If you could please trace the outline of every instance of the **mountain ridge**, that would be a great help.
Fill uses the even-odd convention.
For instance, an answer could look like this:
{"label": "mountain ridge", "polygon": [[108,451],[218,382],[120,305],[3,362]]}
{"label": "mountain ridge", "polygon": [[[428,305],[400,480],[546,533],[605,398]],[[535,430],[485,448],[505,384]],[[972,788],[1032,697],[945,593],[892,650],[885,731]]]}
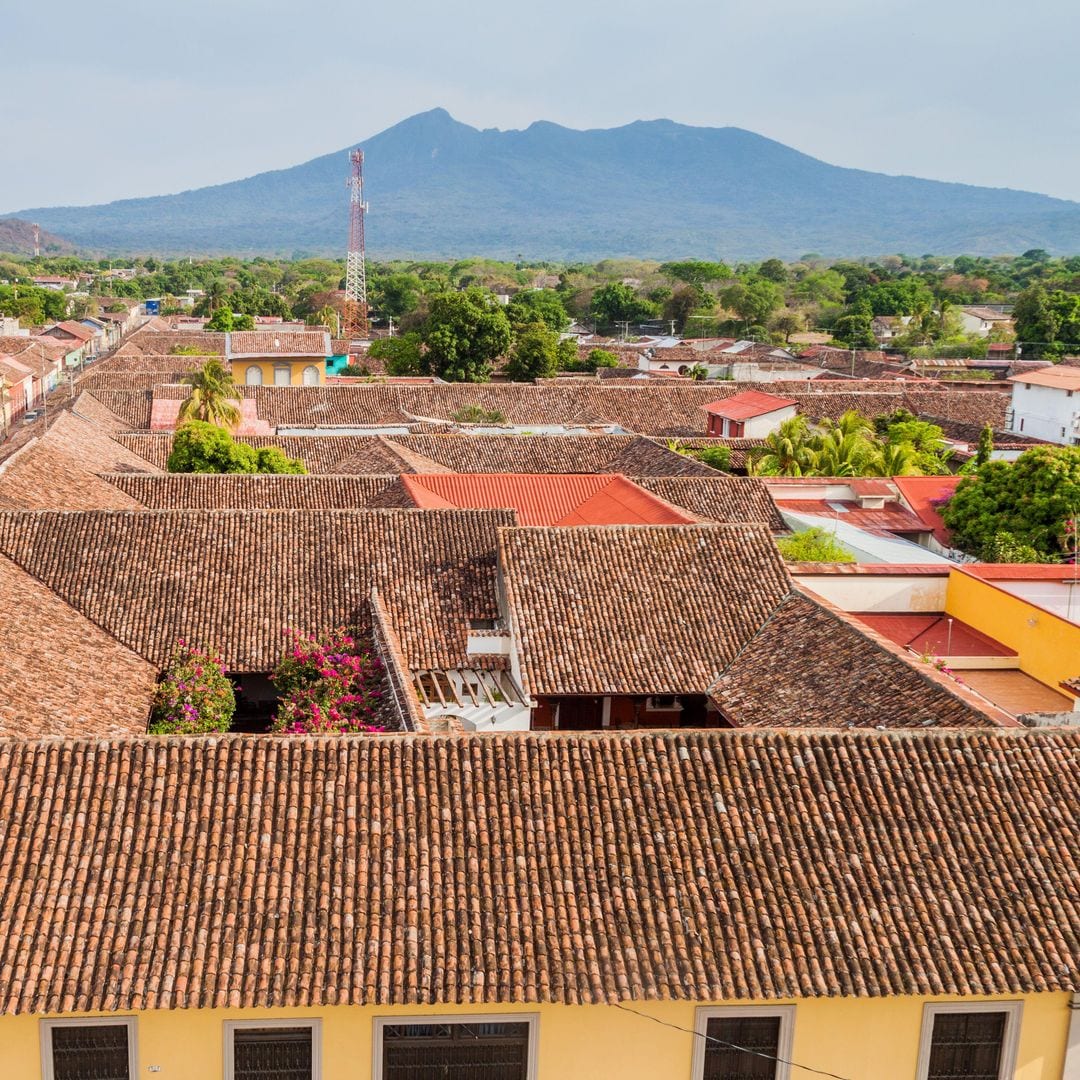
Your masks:
{"label": "mountain ridge", "polygon": [[[1080,251],[1080,203],[1008,188],[991,188],[834,166],[784,144],[738,127],[691,127],[668,119],[640,120],[615,128],[578,130],[541,120],[517,130],[475,129],[439,108],[414,115],[364,141],[370,251],[377,257],[489,255],[509,258],[592,259],[611,256],[740,258],[795,257],[810,250],[831,256],[891,253],[995,254],[1041,247],[1057,252]],[[125,199],[96,206],[36,208],[5,216],[34,220],[81,247],[126,253],[339,254],[347,232],[346,199],[347,149],[284,168],[166,195]]]}

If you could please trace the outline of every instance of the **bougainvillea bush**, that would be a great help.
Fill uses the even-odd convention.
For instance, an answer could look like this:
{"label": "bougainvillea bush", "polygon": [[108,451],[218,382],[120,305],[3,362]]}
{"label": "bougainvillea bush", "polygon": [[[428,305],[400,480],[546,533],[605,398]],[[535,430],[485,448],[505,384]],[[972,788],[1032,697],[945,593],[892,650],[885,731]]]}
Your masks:
{"label": "bougainvillea bush", "polygon": [[211,652],[180,640],[167,665],[155,693],[149,727],[150,733],[170,735],[195,735],[229,730],[235,710],[235,698],[232,684],[225,674],[222,659]]}
{"label": "bougainvillea bush", "polygon": [[288,734],[351,734],[385,730],[380,715],[385,682],[383,664],[367,642],[342,628],[319,636],[289,632],[289,644],[271,679],[280,696],[273,730]]}

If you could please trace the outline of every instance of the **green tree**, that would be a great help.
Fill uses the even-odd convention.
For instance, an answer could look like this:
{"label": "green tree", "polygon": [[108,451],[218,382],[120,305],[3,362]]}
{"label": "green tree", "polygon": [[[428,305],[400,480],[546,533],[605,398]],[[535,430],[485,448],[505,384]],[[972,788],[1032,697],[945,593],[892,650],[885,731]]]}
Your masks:
{"label": "green tree", "polygon": [[722,305],[729,310],[734,312],[745,322],[753,324],[765,324],[772,313],[783,304],[783,292],[774,282],[762,279],[753,279],[747,282],[739,281],[722,290],[719,295]]}
{"label": "green tree", "polygon": [[213,314],[204,325],[204,329],[208,331],[227,332],[234,330],[234,318],[231,309],[227,306],[222,305],[215,310]]}
{"label": "green tree", "polygon": [[[894,422],[886,428],[885,437],[887,445],[896,446],[909,446],[914,454],[913,464],[919,474],[944,474],[949,472],[948,463],[951,453],[945,441],[943,430],[937,425],[914,418]],[[889,475],[914,475],[914,473],[894,472]]]}
{"label": "green tree", "polygon": [[367,351],[370,358],[384,361],[387,374],[394,376],[412,376],[421,374],[425,371],[421,348],[422,344],[419,332],[410,332],[398,337],[374,340]]}
{"label": "green tree", "polygon": [[712,282],[729,279],[732,275],[731,270],[725,263],[696,260],[686,260],[663,263],[658,271],[670,279],[696,287],[702,293],[706,285]]}
{"label": "green tree", "polygon": [[820,271],[809,271],[797,282],[792,291],[795,300],[826,305],[840,305],[846,300],[846,278],[835,269]]}
{"label": "green tree", "polygon": [[382,314],[396,319],[400,318],[416,309],[423,291],[423,284],[417,274],[406,272],[383,275],[375,275],[372,282],[371,299],[372,306]]}
{"label": "green tree", "polygon": [[530,289],[515,293],[507,307],[507,314],[514,327],[524,327],[537,322],[542,323],[556,333],[561,333],[569,326],[570,320],[559,294],[550,289]]}
{"label": "green tree", "polygon": [[192,388],[191,393],[181,404],[179,414],[180,420],[196,420],[231,429],[239,423],[241,416],[239,404],[239,394],[229,370],[221,360],[215,358],[206,361],[199,371],[183,376],[181,381]]}
{"label": "green tree", "polygon": [[834,340],[842,346],[853,349],[875,349],[878,345],[872,329],[872,316],[865,314],[852,314],[843,316],[837,320],[833,333]]}
{"label": "green tree", "polygon": [[189,421],[177,429],[167,464],[167,472],[174,473],[218,474],[302,474],[307,472],[302,460],[288,457],[279,447],[254,448],[246,444],[236,443],[228,431],[215,425],[199,421]]}
{"label": "green tree", "polygon": [[1019,544],[1031,546],[1043,558],[1058,558],[1072,549],[1067,530],[1080,501],[1080,447],[1037,446],[1025,452],[1013,463],[992,460],[961,480],[953,496],[940,512],[952,535],[954,544],[965,552],[984,558],[997,534],[1007,533]]}
{"label": "green tree", "polygon": [[769,323],[769,327],[772,332],[782,336],[785,344],[789,342],[792,335],[805,328],[805,317],[799,312],[788,308],[784,308],[774,314]]}
{"label": "green tree", "polygon": [[731,458],[731,449],[727,445],[707,448],[691,453],[695,459],[712,468],[722,472],[730,472]]}
{"label": "green tree", "polygon": [[232,331],[252,331],[255,329],[254,318],[251,314],[245,313],[234,313],[232,319]]}
{"label": "green tree", "polygon": [[636,324],[653,317],[658,313],[656,305],[637,296],[633,288],[620,282],[615,282],[603,286],[594,293],[591,306],[591,311],[595,318],[605,326],[610,328],[622,323]]}
{"label": "green tree", "polygon": [[994,434],[992,426],[987,422],[980,433],[974,463],[975,467],[978,468],[984,465],[991,460],[994,448]]}
{"label": "green tree", "polygon": [[506,368],[506,373],[513,382],[532,382],[539,378],[552,378],[558,370],[558,334],[543,322],[538,321],[527,325],[519,333],[511,352]]}
{"label": "green tree", "polygon": [[775,258],[771,258],[763,262],[758,268],[757,272],[760,277],[778,284],[782,284],[786,282],[788,278],[788,269],[782,260]]}
{"label": "green tree", "polygon": [[811,527],[775,541],[784,561],[795,563],[803,562],[818,563],[855,563],[855,557],[832,535],[817,527]]}
{"label": "green tree", "polygon": [[505,354],[511,343],[512,329],[504,311],[487,289],[473,286],[462,292],[440,294],[432,298],[430,311],[423,333],[425,368],[449,382],[479,382],[488,380],[495,359]]}

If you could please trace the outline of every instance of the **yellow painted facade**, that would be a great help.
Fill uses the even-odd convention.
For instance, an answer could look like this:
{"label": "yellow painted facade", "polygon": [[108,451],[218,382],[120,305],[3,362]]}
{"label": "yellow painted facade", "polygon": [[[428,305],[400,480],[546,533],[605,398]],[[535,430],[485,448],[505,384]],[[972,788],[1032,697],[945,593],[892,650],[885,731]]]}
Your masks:
{"label": "yellow painted facade", "polygon": [[1018,654],[1020,670],[1056,690],[1062,681],[1080,675],[1080,627],[972,575],[954,570],[949,575],[945,609],[947,614],[967,623],[1012,649]]}
{"label": "yellow painted facade", "polygon": [[[508,1018],[530,1013],[539,1019],[536,1080],[691,1080],[693,1036],[683,1029],[694,1029],[696,1007],[688,1002],[632,1003],[638,1016],[613,1006],[367,1007],[338,1006],[314,1009],[179,1010],[120,1013],[136,1017],[139,1076],[154,1075],[163,1080],[209,1080],[223,1075],[225,1020],[285,1021],[291,1018],[320,1018],[322,1030],[321,1080],[368,1080],[372,1076],[374,1019],[378,1017],[477,1016]],[[914,1080],[925,1003],[932,1001],[1023,1001],[1015,1080],[1062,1080],[1069,1016],[1070,994],[1047,993],[989,998],[907,997],[868,999],[819,998],[796,1001],[792,1058],[797,1064],[859,1080]],[[30,1016],[0,1017],[0,1074],[7,1080],[41,1077],[40,1018]],[[790,1080],[802,1080],[812,1074],[793,1068]]]}
{"label": "yellow painted facade", "polygon": [[[323,358],[266,358],[264,359],[236,359],[231,361],[231,366],[233,381],[240,384],[250,384],[249,369],[258,369],[261,376],[261,385],[267,386],[280,385],[302,386],[307,385],[323,385],[326,381],[326,364]],[[276,382],[276,371],[288,369],[289,383]],[[310,368],[315,370],[318,382],[305,382],[305,371]],[[313,377],[309,373],[308,380]]]}

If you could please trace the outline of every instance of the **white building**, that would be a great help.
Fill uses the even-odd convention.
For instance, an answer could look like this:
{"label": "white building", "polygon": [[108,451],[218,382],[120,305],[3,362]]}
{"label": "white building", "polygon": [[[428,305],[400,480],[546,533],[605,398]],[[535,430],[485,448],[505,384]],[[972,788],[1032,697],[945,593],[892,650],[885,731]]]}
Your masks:
{"label": "white building", "polygon": [[1060,365],[1039,368],[1033,372],[1012,376],[1009,381],[1013,384],[1011,408],[1007,414],[1007,426],[1010,431],[1064,445],[1080,445],[1080,368]]}
{"label": "white building", "polygon": [[965,306],[952,309],[952,313],[958,321],[962,332],[966,334],[976,334],[982,337],[987,337],[994,328],[1011,331],[1013,327],[1011,315],[998,308],[982,306]]}

